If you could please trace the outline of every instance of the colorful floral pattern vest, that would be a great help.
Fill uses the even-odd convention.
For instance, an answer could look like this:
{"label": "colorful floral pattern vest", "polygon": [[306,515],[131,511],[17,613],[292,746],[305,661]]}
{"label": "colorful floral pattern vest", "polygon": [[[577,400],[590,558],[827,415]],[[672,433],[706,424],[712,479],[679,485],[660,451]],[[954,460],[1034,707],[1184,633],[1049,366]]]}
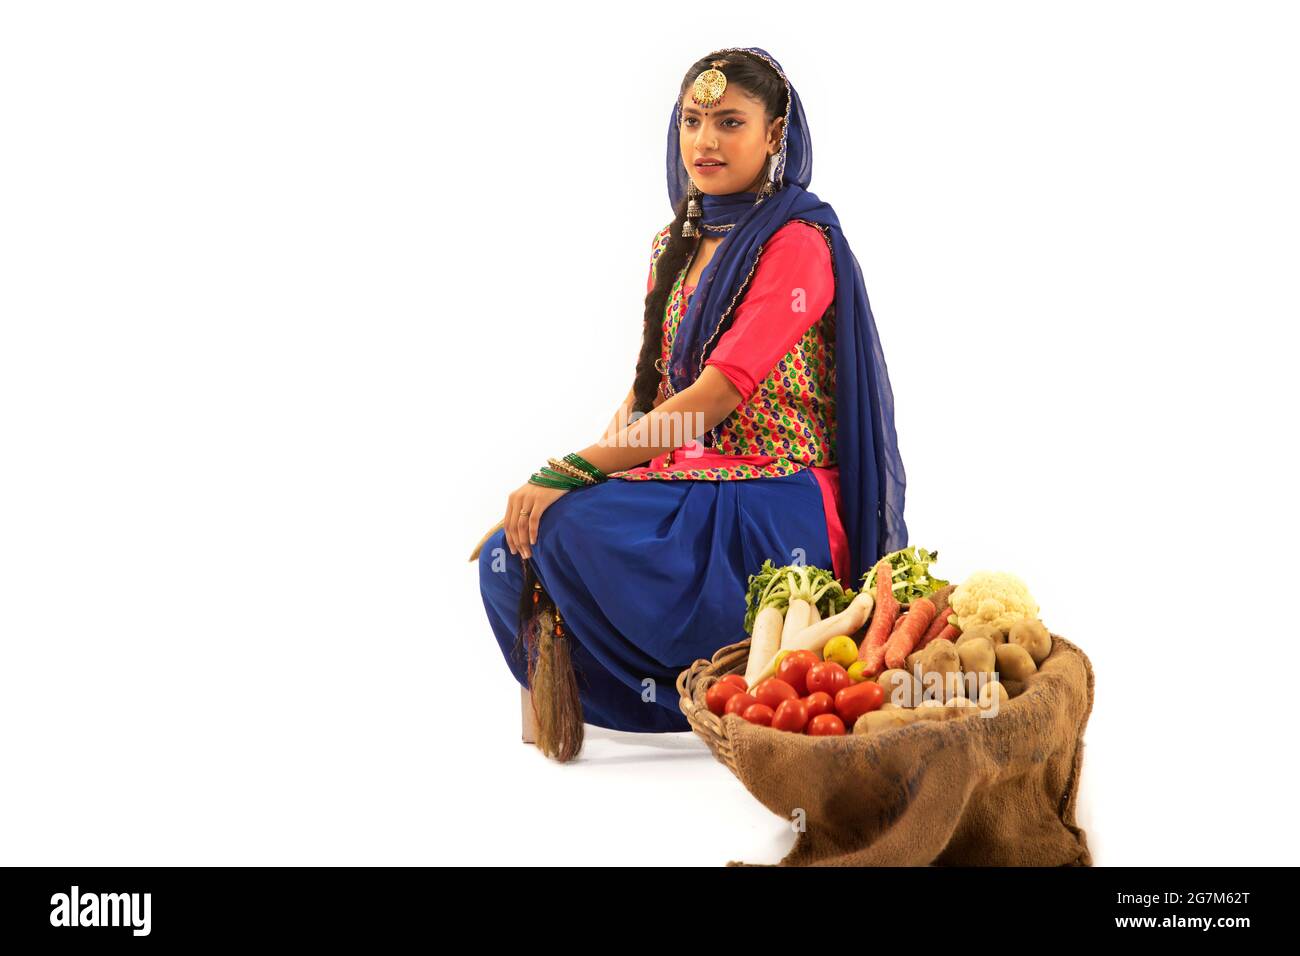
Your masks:
{"label": "colorful floral pattern vest", "polygon": [[[781,358],[751,396],[703,439],[707,452],[739,456],[770,456],[772,460],[759,466],[742,461],[732,465],[711,461],[709,467],[691,468],[692,459],[680,448],[671,453],[670,465],[663,470],[639,469],[613,472],[609,475],[630,480],[661,479],[733,480],[790,475],[810,466],[827,467],[835,465],[835,373],[834,350],[835,308],[833,300],[820,319],[812,323],[796,345]],[[666,307],[663,325],[662,364],[667,367],[674,337],[691,298],[682,293],[689,263],[676,275]],[[670,242],[670,225],[657,234],[651,256],[651,268]],[[671,395],[666,373],[660,385],[662,395]],[[829,236],[816,223],[808,223],[820,229],[830,248]]]}

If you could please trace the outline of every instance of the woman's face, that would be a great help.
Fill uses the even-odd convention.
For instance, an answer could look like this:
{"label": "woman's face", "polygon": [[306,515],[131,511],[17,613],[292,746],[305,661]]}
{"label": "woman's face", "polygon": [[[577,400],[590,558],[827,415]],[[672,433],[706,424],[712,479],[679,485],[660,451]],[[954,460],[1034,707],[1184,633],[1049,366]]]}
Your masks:
{"label": "woman's face", "polygon": [[[710,108],[699,107],[692,101],[689,89],[683,97],[679,138],[683,164],[699,191],[713,195],[724,195],[740,192],[758,192],[763,185],[769,157],[779,151],[784,117],[776,117],[770,124],[766,122],[763,104],[733,83],[727,87],[718,103]],[[721,165],[702,165],[705,161],[721,163]]]}

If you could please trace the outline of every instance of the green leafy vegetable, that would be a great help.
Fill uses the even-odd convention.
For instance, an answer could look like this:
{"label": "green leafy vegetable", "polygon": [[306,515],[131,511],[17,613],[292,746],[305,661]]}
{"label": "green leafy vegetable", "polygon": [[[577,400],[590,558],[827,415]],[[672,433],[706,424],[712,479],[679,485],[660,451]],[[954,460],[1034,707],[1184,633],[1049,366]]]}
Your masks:
{"label": "green leafy vegetable", "polygon": [[820,616],[824,619],[845,609],[855,596],[853,589],[845,590],[831,571],[806,565],[774,566],[770,560],[765,560],[758,573],[749,576],[746,599],[747,611],[744,622],[745,632],[752,634],[753,625],[759,611],[767,607],[775,607],[785,612],[791,599],[801,599],[816,605]]}
{"label": "green leafy vegetable", "polygon": [[[914,546],[910,546],[891,553],[885,556],[892,568],[892,590],[896,599],[902,604],[909,604],[916,599],[927,596],[940,588],[947,586],[950,582],[932,576],[929,571],[930,564],[938,560],[938,553]],[[875,565],[863,577],[863,588],[874,591],[875,581]]]}

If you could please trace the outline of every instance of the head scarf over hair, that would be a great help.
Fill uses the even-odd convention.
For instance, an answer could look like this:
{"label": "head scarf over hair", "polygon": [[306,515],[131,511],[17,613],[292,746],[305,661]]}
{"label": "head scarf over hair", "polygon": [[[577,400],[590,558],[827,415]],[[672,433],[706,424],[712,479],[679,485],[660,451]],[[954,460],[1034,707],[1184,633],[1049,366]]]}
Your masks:
{"label": "head scarf over hair", "polygon": [[[753,273],[762,245],[790,219],[803,219],[828,228],[835,274],[836,450],[846,533],[851,553],[849,584],[856,587],[861,577],[881,556],[908,545],[904,519],[905,473],[897,445],[892,393],[884,357],[859,266],[832,207],[807,190],[813,168],[809,128],[797,93],[777,61],[760,48],[727,48],[710,54],[746,53],[763,59],[782,77],[787,93],[781,148],[771,168],[773,194],[756,203],[757,194],[702,195],[703,222],[732,224],[704,271],[674,338],[668,374],[672,388],[678,392],[697,380],[715,344],[734,319],[733,301]],[[690,181],[680,153],[681,99],[675,102],[667,137],[667,179],[670,202],[675,210]]]}

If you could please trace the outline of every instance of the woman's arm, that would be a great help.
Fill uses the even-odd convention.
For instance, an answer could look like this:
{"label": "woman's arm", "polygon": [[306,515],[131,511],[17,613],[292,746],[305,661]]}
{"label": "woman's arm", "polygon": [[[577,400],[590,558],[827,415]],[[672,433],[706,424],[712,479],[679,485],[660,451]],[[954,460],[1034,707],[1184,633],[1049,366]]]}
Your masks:
{"label": "woman's arm", "polygon": [[825,314],[835,296],[835,283],[831,253],[823,234],[816,227],[795,220],[779,229],[763,247],[753,280],[737,310],[730,328],[720,337],[704,367],[715,367],[732,381],[745,402],[749,400],[782,359]]}
{"label": "woman's arm", "polygon": [[716,368],[707,366],[695,383],[660,404],[649,413],[618,432],[577,453],[605,473],[631,468],[688,443],[710,430],[732,413],[741,402],[741,394],[727,377]]}
{"label": "woman's arm", "polygon": [[622,427],[626,425],[634,402],[635,388],[632,387],[622,402],[604,431],[604,436],[608,439],[612,439]]}

